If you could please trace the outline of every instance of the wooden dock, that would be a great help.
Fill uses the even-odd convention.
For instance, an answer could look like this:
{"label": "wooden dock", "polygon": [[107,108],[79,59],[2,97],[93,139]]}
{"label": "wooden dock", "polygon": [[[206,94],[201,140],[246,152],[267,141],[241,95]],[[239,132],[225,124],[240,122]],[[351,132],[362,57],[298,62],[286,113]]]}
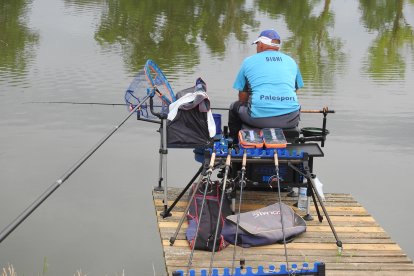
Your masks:
{"label": "wooden dock", "polygon": [[[339,254],[332,232],[325,218],[321,224],[317,219],[315,208],[311,202],[311,214],[315,220],[307,222],[307,231],[292,242],[287,244],[288,260],[290,264],[295,263],[300,267],[306,261],[312,269],[314,262],[324,262],[326,266],[326,275],[414,275],[414,264],[401,249],[367,211],[349,194],[325,194],[326,199],[325,204],[328,213],[335,227],[338,237],[343,243],[343,252]],[[164,219],[159,214],[163,210],[162,193],[153,191],[154,203],[157,213],[158,225],[164,251],[167,274],[172,276],[172,272],[179,269],[186,270],[191,250],[185,237],[187,222],[185,221],[173,246],[170,246],[169,240],[173,235],[187,203],[188,192],[172,211],[172,216]],[[271,264],[275,266],[277,272],[280,265],[285,263],[285,253],[283,244],[272,245],[250,248],[237,247],[235,265],[238,266],[240,257],[246,259],[246,266],[256,267],[260,265],[267,267]],[[252,191],[245,191],[242,206],[242,212],[253,210],[269,205],[277,201],[277,193]],[[222,251],[216,252],[213,266],[220,269],[232,266],[232,262],[234,247],[230,245]],[[192,268],[199,272],[201,268],[208,269],[210,265],[211,252],[195,251]],[[291,206],[300,216],[305,214],[293,206],[295,199],[282,194],[282,201]],[[170,205],[182,189],[172,188],[169,191],[169,203]]]}

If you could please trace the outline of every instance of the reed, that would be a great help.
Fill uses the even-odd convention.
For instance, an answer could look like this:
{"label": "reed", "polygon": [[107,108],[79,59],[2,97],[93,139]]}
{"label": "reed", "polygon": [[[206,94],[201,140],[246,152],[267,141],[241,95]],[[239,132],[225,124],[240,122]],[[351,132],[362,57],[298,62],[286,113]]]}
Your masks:
{"label": "reed", "polygon": [[2,272],[1,276],[17,276],[17,274],[14,269],[13,265],[9,264],[8,264],[7,268],[3,268],[2,271]]}
{"label": "reed", "polygon": [[82,271],[81,270],[77,270],[75,274],[73,275],[76,276],[87,276],[87,274],[82,273]]}
{"label": "reed", "polygon": [[[3,267],[1,271],[1,276],[17,276],[17,274],[13,266],[14,265],[8,264],[7,267]],[[74,273],[74,276],[87,276],[87,274],[82,272],[81,268]],[[46,274],[47,268],[47,264],[45,259],[44,262],[44,268],[42,273],[41,276],[45,276]],[[123,269],[121,274],[116,273],[116,276],[125,276],[125,272]],[[45,268],[46,266],[46,270]]]}

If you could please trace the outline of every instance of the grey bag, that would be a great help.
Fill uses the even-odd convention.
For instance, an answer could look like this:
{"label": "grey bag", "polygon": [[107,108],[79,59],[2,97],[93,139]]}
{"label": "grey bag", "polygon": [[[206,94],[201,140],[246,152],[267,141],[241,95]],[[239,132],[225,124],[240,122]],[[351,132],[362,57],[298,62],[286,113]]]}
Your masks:
{"label": "grey bag", "polygon": [[[283,243],[283,236],[280,212],[280,206],[282,206],[284,231],[285,231],[285,238],[287,242],[291,241],[297,236],[306,231],[306,224],[303,218],[294,212],[292,208],[283,203],[276,203],[266,207],[256,210],[240,214],[240,218],[237,242],[237,245],[244,247],[267,245],[277,243]],[[227,242],[235,244],[237,218],[237,215],[231,215],[226,218],[225,224],[222,230],[222,234]]]}

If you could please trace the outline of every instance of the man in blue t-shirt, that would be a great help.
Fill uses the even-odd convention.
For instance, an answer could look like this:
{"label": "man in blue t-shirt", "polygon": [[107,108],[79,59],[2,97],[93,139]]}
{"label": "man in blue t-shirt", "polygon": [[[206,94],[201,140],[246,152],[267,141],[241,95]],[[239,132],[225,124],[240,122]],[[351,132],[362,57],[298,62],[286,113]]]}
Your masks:
{"label": "man in blue t-shirt", "polygon": [[298,125],[300,117],[300,105],[299,105],[296,92],[303,87],[303,82],[301,74],[297,64],[291,57],[279,51],[280,49],[280,37],[276,31],[272,30],[266,30],[261,32],[257,40],[252,43],[256,45],[257,54],[246,58],[242,64],[233,86],[239,93],[239,100],[233,103],[230,107],[228,123],[231,137],[237,139],[238,132],[241,128],[243,124],[253,127],[260,128],[292,128]]}

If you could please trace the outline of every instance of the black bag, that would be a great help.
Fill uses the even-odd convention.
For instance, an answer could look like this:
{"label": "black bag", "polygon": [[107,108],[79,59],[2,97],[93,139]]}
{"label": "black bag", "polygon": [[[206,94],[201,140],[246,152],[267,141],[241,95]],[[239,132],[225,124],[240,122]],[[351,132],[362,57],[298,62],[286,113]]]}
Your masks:
{"label": "black bag", "polygon": [[[219,214],[219,207],[221,196],[220,183],[216,181],[209,184],[206,181],[201,184],[199,189],[196,193],[187,215],[188,223],[188,227],[186,231],[186,237],[189,242],[191,248],[193,248],[200,250],[212,251],[213,247],[217,221]],[[223,202],[220,222],[216,241],[215,252],[224,249],[228,244],[221,233],[225,218],[232,213],[229,200],[225,197]],[[201,207],[203,198],[203,194],[205,189],[205,185],[209,185],[205,201],[201,218],[200,217]],[[197,238],[195,241],[195,236],[198,222],[200,224]]]}
{"label": "black bag", "polygon": [[[237,238],[237,245],[244,247],[248,247],[266,245],[277,243],[283,243],[283,235],[280,211],[282,208],[284,230],[285,234],[285,240],[288,242],[292,241],[295,237],[306,231],[306,224],[303,218],[294,212],[295,211],[284,203],[276,203],[266,207],[256,210],[240,214],[239,226]],[[227,217],[223,228],[222,233],[226,241],[232,244],[235,243],[237,220],[237,215],[232,215]]]}
{"label": "black bag", "polygon": [[208,125],[207,120],[207,114],[204,112],[200,112],[197,108],[187,110],[179,110],[175,119],[167,122],[167,144],[169,148],[188,148],[205,147],[210,146],[212,142],[212,138],[209,137]]}
{"label": "black bag", "polygon": [[206,93],[206,83],[200,78],[198,78],[194,87],[186,89],[177,94],[177,100],[174,104],[178,104],[178,102],[188,96],[185,101],[180,102],[176,116],[171,120],[167,120],[167,146],[170,148],[199,148],[210,147],[214,141],[210,136],[208,124],[208,116],[207,112],[210,112],[210,101]]}

